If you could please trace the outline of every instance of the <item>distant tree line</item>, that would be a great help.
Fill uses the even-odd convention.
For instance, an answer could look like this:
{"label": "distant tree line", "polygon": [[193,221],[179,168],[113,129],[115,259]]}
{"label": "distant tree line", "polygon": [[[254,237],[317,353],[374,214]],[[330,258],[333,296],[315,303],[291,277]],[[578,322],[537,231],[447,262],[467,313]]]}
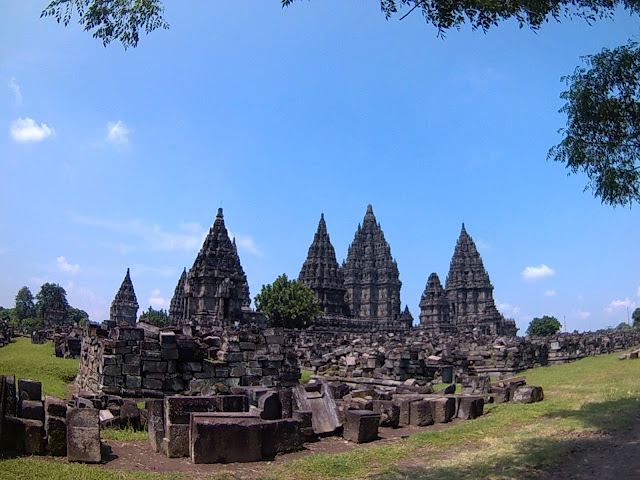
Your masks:
{"label": "distant tree line", "polygon": [[76,324],[83,326],[89,323],[89,316],[87,312],[69,305],[66,296],[66,291],[62,286],[52,283],[44,283],[35,297],[27,286],[23,286],[16,294],[14,308],[8,308],[0,307],[0,319],[7,321],[19,332],[30,333],[44,328],[44,319],[55,310],[56,315],[61,315],[61,324]]}
{"label": "distant tree line", "polygon": [[152,306],[149,306],[148,310],[142,313],[137,321],[147,323],[161,328],[170,325],[170,318],[168,313],[166,309],[154,310]]}

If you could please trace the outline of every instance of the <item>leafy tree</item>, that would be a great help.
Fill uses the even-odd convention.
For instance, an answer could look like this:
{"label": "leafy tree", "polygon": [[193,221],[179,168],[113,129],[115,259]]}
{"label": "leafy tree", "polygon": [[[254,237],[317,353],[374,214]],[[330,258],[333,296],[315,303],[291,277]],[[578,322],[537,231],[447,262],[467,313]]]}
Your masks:
{"label": "leafy tree", "polygon": [[63,319],[66,318],[69,306],[66,297],[66,291],[59,284],[46,283],[42,285],[40,290],[36,296],[36,307],[37,317],[42,320],[47,312],[52,308],[62,307],[63,311]]}
{"label": "leafy tree", "polygon": [[67,314],[65,319],[65,323],[72,323],[77,324],[80,326],[86,326],[89,322],[89,316],[87,312],[83,310],[72,307],[67,308]]}
{"label": "leafy tree", "polygon": [[634,328],[640,328],[640,308],[636,308],[633,312],[632,314],[633,324]]}
{"label": "leafy tree", "polygon": [[24,332],[29,334],[35,331],[42,330],[44,327],[44,323],[41,318],[33,317],[28,318],[24,319],[20,322],[20,329]]}
{"label": "leafy tree", "polygon": [[167,310],[159,309],[161,310],[154,310],[150,305],[148,310],[140,315],[139,320],[140,321],[154,325],[158,327],[164,327],[170,325],[171,323]]}
{"label": "leafy tree", "polygon": [[41,13],[41,17],[51,16],[55,18],[57,22],[67,27],[75,11],[79,17],[79,23],[83,26],[85,31],[93,31],[93,37],[102,40],[104,47],[114,40],[120,41],[124,48],[136,47],[139,40],[139,29],[144,30],[147,34],[159,28],[167,29],[170,25],[161,17],[164,9],[162,0],[52,0]]}
{"label": "leafy tree", "polygon": [[548,316],[546,315],[541,318],[535,317],[530,323],[526,333],[531,336],[549,336],[554,334],[561,330],[561,324],[556,317]]}
{"label": "leafy tree", "polygon": [[15,298],[15,312],[19,322],[26,318],[35,316],[35,311],[34,298],[29,288],[24,285],[18,292]]}
{"label": "leafy tree", "polygon": [[578,67],[573,74],[563,78],[570,88],[561,95],[567,102],[560,111],[568,115],[567,129],[560,130],[565,136],[560,144],[549,150],[548,158],[565,164],[571,173],[585,173],[590,181],[585,189],[590,189],[605,203],[613,206],[640,203],[640,47],[637,42],[631,41],[627,44],[611,50],[605,48],[599,54],[582,57],[589,68]]}
{"label": "leafy tree", "polygon": [[312,289],[294,280],[289,280],[284,273],[276,279],[271,285],[263,285],[261,291],[255,298],[256,309],[265,314],[270,326],[290,328],[305,328],[311,325],[315,318],[322,315],[319,301],[315,298]]}
{"label": "leafy tree", "polygon": [[616,328],[616,330],[629,330],[633,328],[632,326],[625,322],[621,322]]}

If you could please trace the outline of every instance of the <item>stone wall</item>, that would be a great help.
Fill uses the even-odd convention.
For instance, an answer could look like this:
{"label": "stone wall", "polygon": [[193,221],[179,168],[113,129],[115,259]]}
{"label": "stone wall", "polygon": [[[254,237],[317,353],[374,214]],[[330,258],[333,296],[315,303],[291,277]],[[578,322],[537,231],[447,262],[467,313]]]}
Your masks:
{"label": "stone wall", "polygon": [[13,330],[9,323],[4,320],[0,320],[0,348],[10,343],[11,339],[13,335]]}
{"label": "stone wall", "polygon": [[565,363],[589,356],[620,351],[640,344],[640,331],[622,331],[612,330],[578,334],[560,334],[549,338],[505,337],[488,336],[471,332],[448,335],[439,334],[427,329],[415,328],[409,334],[397,333],[366,333],[360,334],[324,331],[287,331],[287,342],[296,350],[302,367],[311,369],[320,374],[348,377],[362,377],[403,381],[411,377],[431,381],[440,372],[442,365],[451,365],[458,374],[464,373],[506,375],[516,373],[532,367]]}
{"label": "stone wall", "polygon": [[129,327],[115,327],[106,329],[92,326],[85,329],[82,341],[82,349],[77,384],[83,390],[128,396],[159,397],[163,395],[187,391],[194,393],[205,387],[219,385],[226,387],[261,385],[267,387],[285,387],[297,384],[301,375],[294,349],[285,346],[282,331],[278,329],[253,330],[248,326],[238,330],[215,327],[197,330],[193,336],[184,334],[181,330],[163,330],[144,324],[137,324],[141,328]]}

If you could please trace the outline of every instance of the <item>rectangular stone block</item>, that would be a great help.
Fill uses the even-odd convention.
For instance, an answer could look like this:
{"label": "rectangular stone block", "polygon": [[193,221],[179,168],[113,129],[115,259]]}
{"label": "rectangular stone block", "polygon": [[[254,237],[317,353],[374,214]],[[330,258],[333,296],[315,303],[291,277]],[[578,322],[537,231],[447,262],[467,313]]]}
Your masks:
{"label": "rectangular stone block", "polygon": [[129,375],[140,376],[141,372],[141,368],[139,364],[125,364],[123,365],[122,366],[122,374],[125,375]]}
{"label": "rectangular stone block", "polygon": [[145,406],[147,413],[148,438],[151,446],[156,453],[161,451],[162,440],[165,436],[164,421],[164,401],[160,399],[155,399],[153,400],[147,400]]}
{"label": "rectangular stone block", "polygon": [[435,423],[446,423],[450,421],[455,416],[456,412],[456,402],[454,398],[444,397],[436,398],[430,400],[432,404],[433,418]]}
{"label": "rectangular stone block", "polygon": [[125,378],[125,384],[127,388],[141,388],[142,386],[142,377],[138,376],[130,375],[126,375]]}
{"label": "rectangular stone block", "polygon": [[434,422],[432,407],[432,404],[430,400],[418,400],[410,403],[410,424],[417,426],[425,426],[432,425]]}
{"label": "rectangular stone block", "polygon": [[169,396],[164,398],[165,425],[178,424],[184,424],[188,425],[190,421],[190,414],[196,412],[221,412],[224,406],[222,398],[226,396],[201,396],[197,397],[175,396]]}
{"label": "rectangular stone block", "polygon": [[53,456],[66,456],[67,452],[66,429],[66,423],[65,419],[60,417],[47,415],[45,422],[45,432],[47,440],[47,452]]}
{"label": "rectangular stone block", "polygon": [[22,400],[20,403],[21,406],[20,411],[20,417],[22,418],[36,420],[43,422],[44,420],[44,405],[42,401],[36,400],[37,401],[29,400]]}
{"label": "rectangular stone block", "polygon": [[143,377],[142,383],[143,387],[144,388],[152,390],[162,390],[163,386],[163,380],[153,378]]}
{"label": "rectangular stone block", "polygon": [[177,348],[171,348],[163,347],[161,351],[163,361],[164,360],[176,360],[180,357],[179,356]]}
{"label": "rectangular stone block", "polygon": [[[15,376],[11,375],[3,375],[4,391],[4,405],[0,406],[0,409],[4,408],[4,417],[15,417],[17,414],[17,393],[16,389]],[[0,390],[0,394],[2,393]]]}
{"label": "rectangular stone block", "polygon": [[346,422],[344,426],[343,439],[356,443],[365,443],[377,439],[378,435],[378,429],[380,421],[380,414],[367,410],[348,410],[346,413]]}
{"label": "rectangular stone block", "polygon": [[90,408],[72,408],[67,411],[67,457],[69,461],[74,461],[90,463],[97,463],[101,461],[101,447],[99,427],[99,410]]}
{"label": "rectangular stone block", "polygon": [[64,418],[66,418],[67,406],[66,402],[63,400],[54,396],[48,395],[44,399],[45,410],[45,414],[48,415]]}
{"label": "rectangular stone block", "polygon": [[262,459],[272,459],[277,455],[297,451],[303,448],[304,437],[300,429],[298,421],[292,418],[278,420],[266,421],[262,424],[263,428],[262,439]]}
{"label": "rectangular stone block", "polygon": [[165,438],[167,441],[167,456],[171,458],[184,457],[189,456],[189,442],[190,428],[189,424],[165,424]]}
{"label": "rectangular stone block", "polygon": [[373,411],[380,414],[380,426],[385,427],[396,428],[399,426],[400,418],[400,407],[391,400],[373,400]]}
{"label": "rectangular stone block", "polygon": [[166,361],[146,361],[146,360],[142,362],[142,371],[146,373],[166,373],[167,365]]}
{"label": "rectangular stone block", "polygon": [[41,382],[25,379],[19,379],[18,384],[18,397],[22,400],[42,400],[42,387]]}
{"label": "rectangular stone block", "polygon": [[483,414],[484,400],[482,397],[464,396],[460,398],[457,417],[465,420],[477,418]]}
{"label": "rectangular stone block", "polygon": [[45,451],[45,431],[43,422],[38,420],[24,419],[23,421],[25,433],[24,435],[25,441],[25,453],[31,455],[44,455]]}
{"label": "rectangular stone block", "polygon": [[418,400],[422,400],[424,397],[424,395],[411,394],[394,394],[392,401],[400,408],[399,425],[411,425],[411,403]]}
{"label": "rectangular stone block", "polygon": [[107,376],[118,376],[122,375],[122,366],[118,364],[111,364],[109,365],[105,365],[102,370],[102,373]]}
{"label": "rectangular stone block", "polygon": [[191,421],[191,437],[189,442],[191,459],[194,464],[208,463],[252,462],[261,460],[263,439],[262,432],[262,422],[258,417],[242,414],[213,414],[203,415],[193,414]]}

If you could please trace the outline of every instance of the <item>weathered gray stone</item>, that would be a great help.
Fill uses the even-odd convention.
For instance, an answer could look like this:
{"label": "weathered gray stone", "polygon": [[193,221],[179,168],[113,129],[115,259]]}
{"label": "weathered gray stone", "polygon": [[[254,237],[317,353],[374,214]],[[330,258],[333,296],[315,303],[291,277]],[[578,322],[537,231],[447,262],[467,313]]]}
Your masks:
{"label": "weathered gray stone", "polygon": [[46,415],[54,416],[64,418],[66,418],[67,406],[66,402],[63,400],[54,396],[48,395],[44,399],[45,411]]}
{"label": "weathered gray stone", "polygon": [[91,408],[72,408],[67,411],[67,457],[69,461],[74,461],[90,463],[97,463],[101,461],[101,447],[99,427],[99,410]]}
{"label": "weathered gray stone", "polygon": [[462,396],[459,401],[458,412],[457,417],[465,420],[477,418],[483,414],[484,403],[484,399],[482,397],[466,396]]}
{"label": "weathered gray stone", "polygon": [[65,419],[60,417],[47,415],[45,422],[45,431],[47,439],[47,452],[53,456],[65,456],[67,452],[66,425]]}
{"label": "weathered gray stone", "polygon": [[145,406],[148,413],[147,421],[149,442],[155,452],[160,452],[161,448],[162,440],[165,435],[164,422],[164,401],[159,399],[155,400],[147,400]]}
{"label": "weathered gray stone", "polygon": [[433,417],[435,423],[446,423],[450,421],[455,416],[456,412],[456,402],[454,398],[446,397],[441,397],[439,398],[435,398],[430,400],[432,405]]}
{"label": "weathered gray stone", "polygon": [[410,424],[417,426],[425,426],[432,425],[434,422],[433,408],[431,400],[417,400],[410,403]]}
{"label": "weathered gray stone", "polygon": [[364,443],[372,441],[376,439],[378,435],[378,429],[380,421],[380,414],[367,410],[350,410],[346,412],[346,422],[344,426],[343,438],[354,443]]}
{"label": "weathered gray stone", "polygon": [[282,454],[297,451],[301,449],[304,441],[304,437],[299,426],[299,421],[291,418],[263,422],[262,445],[262,457],[266,459],[274,458],[278,454]]}
{"label": "weathered gray stone", "polygon": [[400,407],[391,400],[373,400],[373,411],[380,414],[380,426],[384,427],[397,428],[400,422]]}
{"label": "weathered gray stone", "polygon": [[525,385],[517,388],[513,396],[512,401],[515,403],[532,403],[542,401],[544,398],[542,387],[529,385]]}
{"label": "weathered gray stone", "polygon": [[277,391],[271,391],[266,393],[259,397],[258,402],[258,406],[261,410],[261,418],[267,420],[277,420],[282,418],[282,405]]}
{"label": "weathered gray stone", "polygon": [[18,395],[21,400],[31,400],[38,401],[42,400],[42,387],[41,382],[37,381],[30,380],[24,379],[19,379],[18,384]]}
{"label": "weathered gray stone", "polygon": [[191,460],[194,464],[203,463],[222,463],[259,461],[262,457],[263,438],[262,433],[262,420],[258,417],[240,413],[241,414],[213,414],[203,415],[193,414],[191,422],[190,452]]}
{"label": "weathered gray stone", "polygon": [[44,406],[42,401],[22,400],[20,403],[21,406],[20,411],[20,417],[22,418],[36,420],[43,422],[44,420]]}

